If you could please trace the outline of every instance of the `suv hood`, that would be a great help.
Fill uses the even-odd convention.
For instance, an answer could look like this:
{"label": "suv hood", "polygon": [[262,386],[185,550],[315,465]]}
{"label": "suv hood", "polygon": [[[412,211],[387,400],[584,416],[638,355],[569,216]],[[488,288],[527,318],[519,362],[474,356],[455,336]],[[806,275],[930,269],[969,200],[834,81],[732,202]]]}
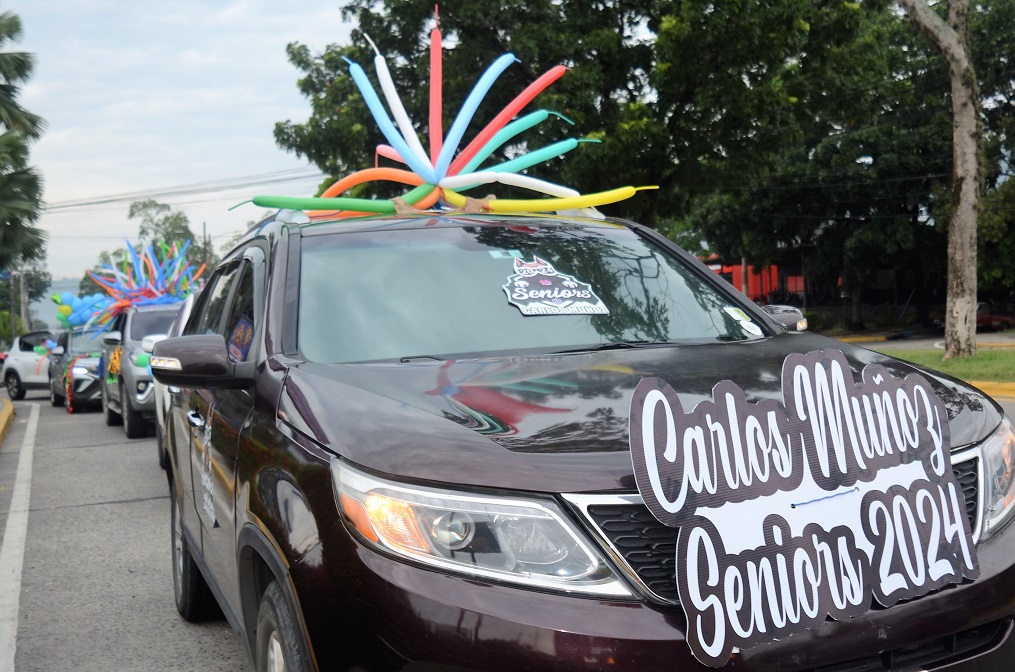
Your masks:
{"label": "suv hood", "polygon": [[1000,423],[1002,412],[992,400],[964,383],[864,349],[806,333],[787,333],[763,340],[728,344],[686,345],[556,355],[478,359],[456,361],[414,360],[410,363],[326,364],[306,363],[290,370],[279,403],[280,420],[342,457],[360,465],[397,477],[466,485],[548,492],[585,492],[635,488],[628,434],[631,395],[642,377],[660,377],[677,391],[685,411],[710,398],[714,384],[730,379],[745,391],[748,403],[772,398],[782,404],[782,366],[786,355],[833,348],[844,352],[856,381],[867,364],[881,364],[896,378],[918,371],[929,380],[948,411],[953,449],[981,440]]}

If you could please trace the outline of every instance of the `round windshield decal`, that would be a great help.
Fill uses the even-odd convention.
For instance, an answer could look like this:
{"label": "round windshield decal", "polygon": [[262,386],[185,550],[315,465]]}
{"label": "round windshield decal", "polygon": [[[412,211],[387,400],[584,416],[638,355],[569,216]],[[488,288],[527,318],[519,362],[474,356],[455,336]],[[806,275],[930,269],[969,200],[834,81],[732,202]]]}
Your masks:
{"label": "round windshield decal", "polygon": [[745,311],[738,307],[732,306],[725,306],[723,309],[728,315],[737,320],[741,328],[748,333],[757,336],[762,336],[763,332],[759,326],[753,322],[751,318]]}
{"label": "round windshield decal", "polygon": [[741,328],[745,331],[756,336],[762,336],[763,332],[759,326],[752,322],[745,321],[741,321],[740,324]]}
{"label": "round windshield decal", "polygon": [[534,256],[531,262],[516,258],[513,261],[514,273],[503,287],[510,304],[515,306],[525,315],[547,315],[608,314],[608,309],[593,291],[591,285],[580,281],[572,276],[559,273],[549,262]]}

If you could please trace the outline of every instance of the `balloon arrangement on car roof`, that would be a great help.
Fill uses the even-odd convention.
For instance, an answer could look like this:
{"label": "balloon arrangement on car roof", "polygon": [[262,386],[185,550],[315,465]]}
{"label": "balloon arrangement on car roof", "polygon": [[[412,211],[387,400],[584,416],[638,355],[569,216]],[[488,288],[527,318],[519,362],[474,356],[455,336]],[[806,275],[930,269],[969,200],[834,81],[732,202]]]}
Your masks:
{"label": "balloon arrangement on car roof", "polygon": [[[659,188],[655,186],[625,187],[584,195],[571,188],[518,173],[523,170],[566,153],[587,140],[567,139],[502,163],[477,170],[492,153],[513,138],[547,119],[553,112],[541,110],[513,119],[524,107],[568,70],[565,66],[552,67],[513,99],[462,151],[455,155],[475,112],[500,75],[517,59],[510,53],[499,56],[477,81],[446,135],[442,138],[442,38],[435,10],[435,26],[430,35],[429,156],[424,149],[398,95],[385,60],[371,39],[366,37],[375,53],[374,67],[394,124],[360,64],[345,58],[350,73],[388,144],[377,147],[377,154],[406,165],[408,169],[377,167],[361,170],[335,182],[317,198],[258,196],[251,201],[259,207],[308,210],[311,218],[403,213],[429,209],[442,202],[451,208],[499,213],[560,211],[595,207],[624,200],[641,190]],[[400,198],[385,200],[337,197],[352,187],[372,181],[390,181],[416,187]],[[552,197],[532,199],[468,199],[459,192],[494,182],[526,189]]]}
{"label": "balloon arrangement on car roof", "polygon": [[141,249],[140,255],[128,239],[126,243],[127,255],[121,268],[103,264],[101,272],[86,271],[88,275],[107,292],[105,296],[100,293],[78,298],[69,292],[51,295],[58,308],[57,321],[66,329],[80,328],[85,331],[97,333],[108,329],[124,310],[132,306],[169,304],[181,301],[192,292],[206,266],[196,269],[185,259],[190,240],[181,245],[171,243],[149,244]]}

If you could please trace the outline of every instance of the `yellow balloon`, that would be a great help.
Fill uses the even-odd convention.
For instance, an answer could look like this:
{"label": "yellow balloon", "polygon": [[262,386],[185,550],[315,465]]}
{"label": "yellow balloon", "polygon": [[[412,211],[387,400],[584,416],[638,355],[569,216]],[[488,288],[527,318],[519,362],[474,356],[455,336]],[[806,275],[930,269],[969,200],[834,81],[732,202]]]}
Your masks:
{"label": "yellow balloon", "polygon": [[[658,189],[658,186],[633,187],[628,186],[611,190],[567,198],[529,199],[491,199],[484,202],[490,212],[499,213],[542,212],[577,209],[613,203],[632,197],[637,191],[651,189]],[[457,192],[444,189],[444,198],[447,203],[457,208],[463,208],[466,203],[466,198]]]}
{"label": "yellow balloon", "polygon": [[72,312],[72,307],[68,305],[61,305],[57,307],[59,313],[65,316],[69,316]]}

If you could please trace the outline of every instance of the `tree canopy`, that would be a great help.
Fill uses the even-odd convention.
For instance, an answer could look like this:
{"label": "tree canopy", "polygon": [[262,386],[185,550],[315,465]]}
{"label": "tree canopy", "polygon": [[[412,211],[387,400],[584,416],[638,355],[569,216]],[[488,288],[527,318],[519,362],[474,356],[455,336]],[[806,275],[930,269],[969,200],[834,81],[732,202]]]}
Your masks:
{"label": "tree canopy", "polygon": [[[574,0],[507,1],[494,13],[465,0],[441,2],[439,24],[444,36],[444,129],[448,127],[477,78],[498,55],[511,51],[519,60],[497,81],[469,128],[474,135],[510,99],[549,68],[562,63],[571,69],[530,106],[557,111],[575,124],[552,118],[488,160],[492,163],[570,136],[600,140],[526,172],[588,193],[625,184],[661,186],[601,210],[651,225],[679,240],[754,265],[779,262],[804,268],[816,294],[853,296],[858,323],[860,293],[876,285],[879,269],[890,269],[910,279],[914,303],[940,302],[951,195],[951,118],[947,67],[936,49],[914,32],[897,4],[884,0],[652,0],[581,2]],[[307,122],[281,121],[274,130],[279,146],[311,161],[329,176],[321,189],[337,178],[374,164],[374,148],[385,141],[347,70],[346,58],[359,62],[372,77],[370,37],[385,56],[403,103],[422,136],[428,129],[428,33],[434,26],[433,6],[409,0],[352,0],[343,11],[355,25],[350,45],[332,45],[319,54],[298,43],[288,45],[289,60],[303,73],[297,85],[311,104]],[[1015,0],[998,0],[971,8],[970,38],[984,111],[986,195],[983,220],[997,246],[1015,248],[1009,181],[1015,84],[1009,46],[1015,42]],[[1015,271],[981,257],[981,268],[999,285],[1015,289]],[[366,184],[353,195],[390,197],[399,194]]]}
{"label": "tree canopy", "polygon": [[[150,199],[131,203],[128,212],[128,219],[138,221],[138,244],[175,244],[181,246],[190,241],[186,257],[197,267],[205,263],[212,267],[217,262],[218,257],[211,242],[195,235],[191,229],[189,220],[185,213],[173,210],[171,206]],[[105,273],[104,266],[121,267],[129,257],[126,246],[110,251],[104,251],[100,253],[96,264],[91,271]],[[86,272],[79,283],[79,295],[83,296],[104,291]]]}

